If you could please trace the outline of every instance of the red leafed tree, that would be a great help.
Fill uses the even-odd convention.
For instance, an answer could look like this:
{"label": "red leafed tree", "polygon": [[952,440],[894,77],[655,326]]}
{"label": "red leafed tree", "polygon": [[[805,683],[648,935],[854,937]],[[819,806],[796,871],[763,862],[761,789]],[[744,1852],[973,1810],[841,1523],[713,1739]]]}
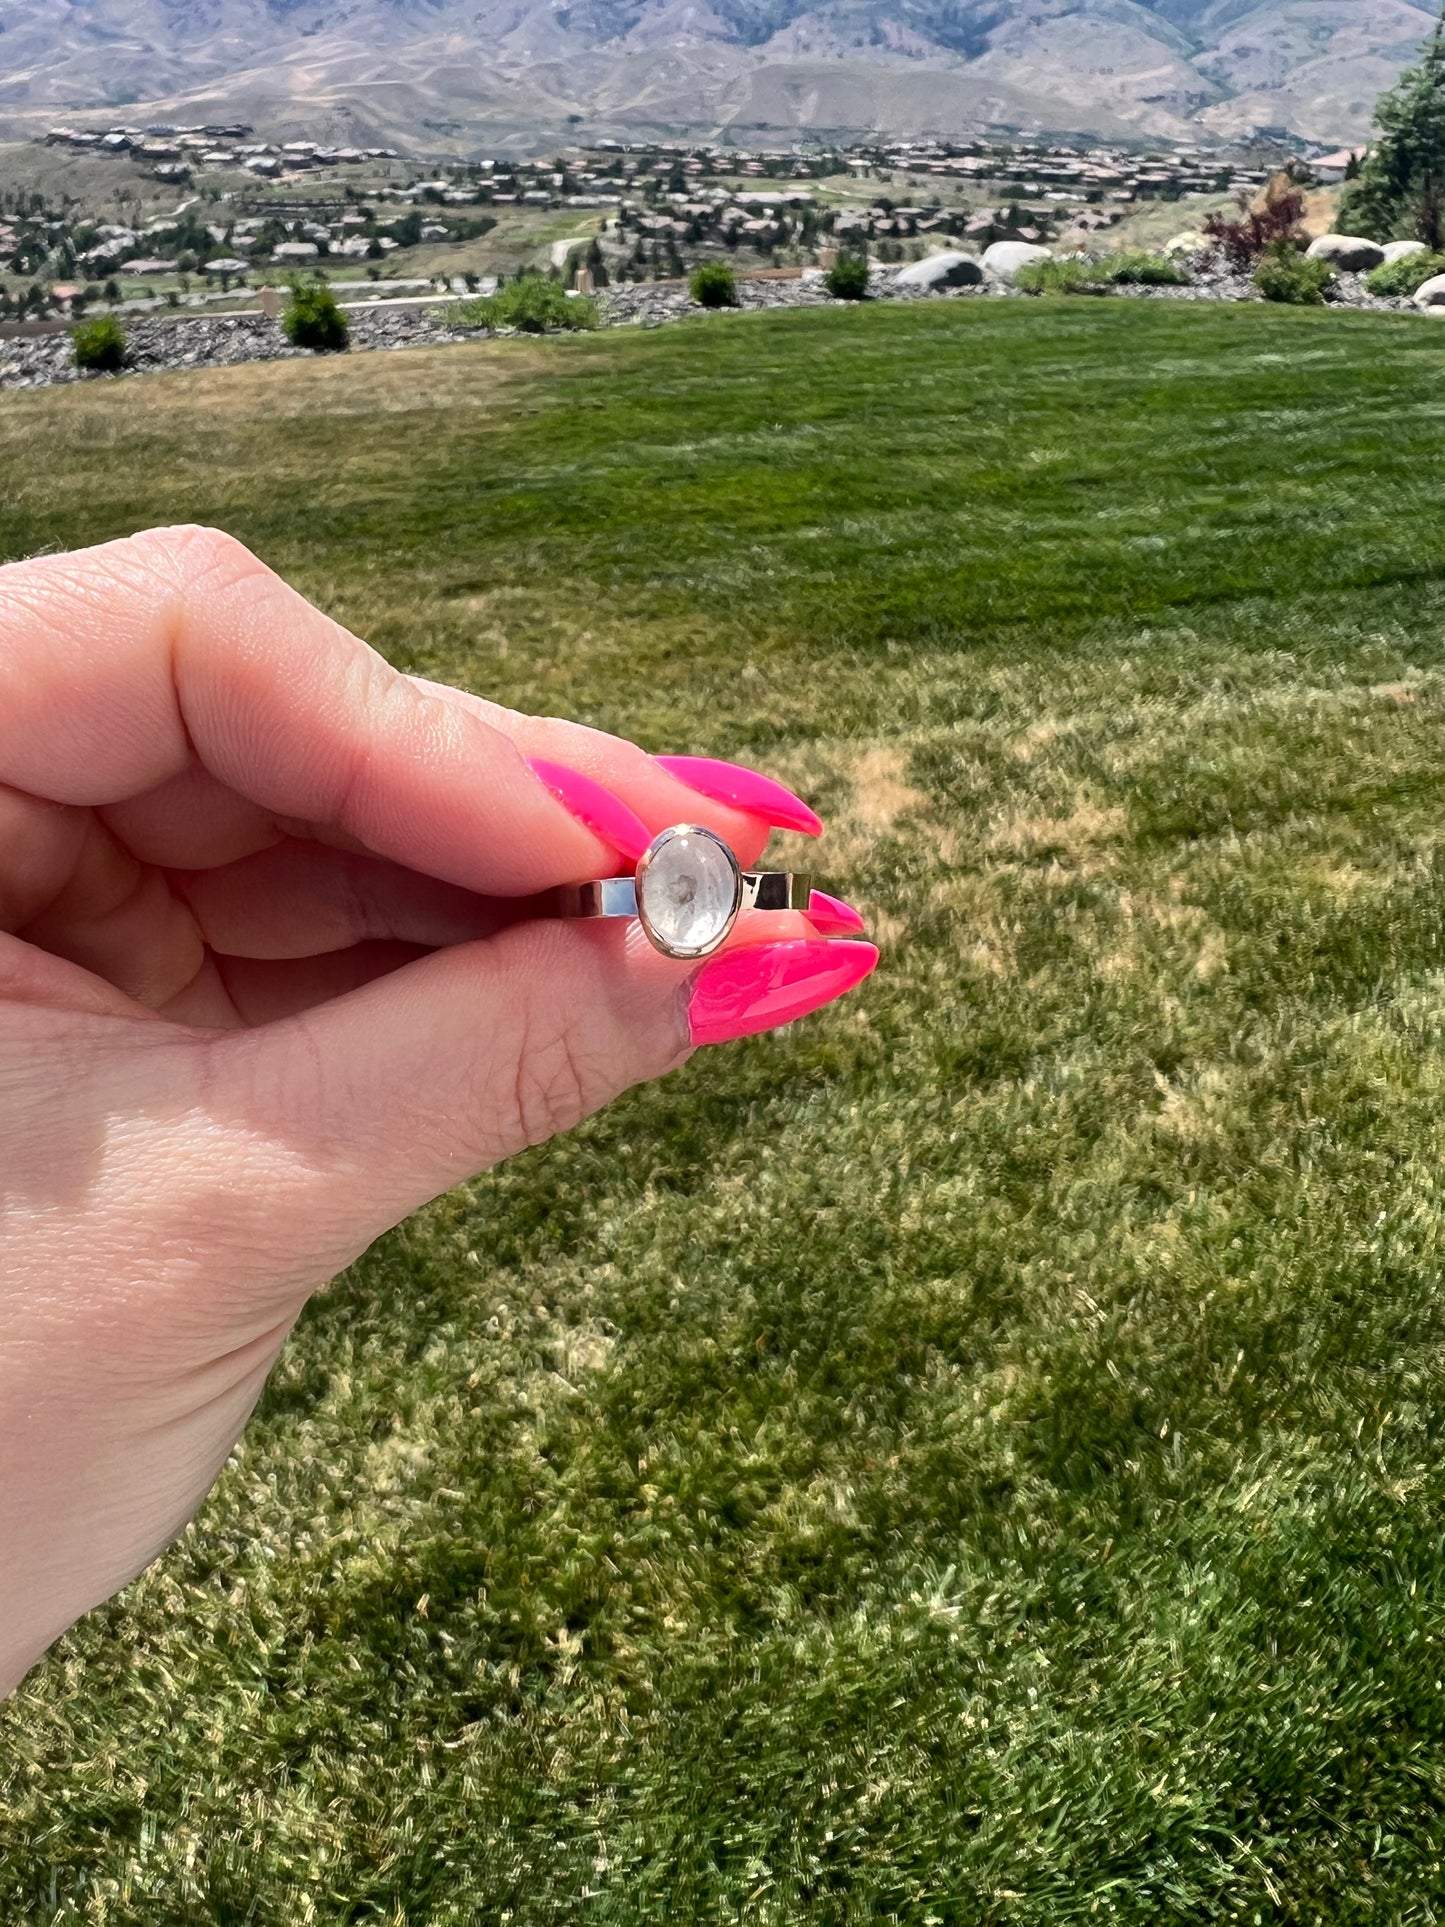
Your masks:
{"label": "red leafed tree", "polygon": [[1300,226],[1306,207],[1305,195],[1287,172],[1281,172],[1272,177],[1256,201],[1243,190],[1237,198],[1239,213],[1233,217],[1219,211],[1206,218],[1203,231],[1220,249],[1231,267],[1249,270],[1272,248],[1280,243],[1303,244]]}

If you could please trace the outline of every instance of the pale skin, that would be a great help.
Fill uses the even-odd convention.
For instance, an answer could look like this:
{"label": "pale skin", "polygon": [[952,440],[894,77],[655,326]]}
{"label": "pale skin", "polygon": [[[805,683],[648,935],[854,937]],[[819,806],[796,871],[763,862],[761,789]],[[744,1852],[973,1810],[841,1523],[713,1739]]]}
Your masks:
{"label": "pale skin", "polygon": [[[529,896],[616,868],[612,853],[540,784],[523,757],[546,757],[597,778],[656,830],[680,820],[705,822],[753,863],[769,834],[762,820],[683,788],[631,743],[408,678],[312,607],[226,535],[184,528],[0,569],[0,1696],[9,1691],[65,1627],[140,1571],[187,1523],[223,1465],[306,1298],[403,1216],[459,1181],[578,1122],[632,1084],[668,1073],[688,1057],[687,966],[655,954],[634,926],[539,920]],[[767,936],[806,935],[803,918],[773,914]],[[758,942],[757,919],[742,919],[729,943]]]}

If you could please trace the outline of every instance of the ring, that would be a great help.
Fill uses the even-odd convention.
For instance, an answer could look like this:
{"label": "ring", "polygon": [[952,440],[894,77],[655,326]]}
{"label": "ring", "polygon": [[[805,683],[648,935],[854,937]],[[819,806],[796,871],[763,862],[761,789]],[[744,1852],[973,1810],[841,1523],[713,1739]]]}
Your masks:
{"label": "ring", "polygon": [[633,876],[606,878],[560,889],[558,915],[572,919],[623,918],[638,920],[655,950],[674,959],[693,960],[708,956],[724,942],[743,908],[767,911],[806,910],[810,899],[810,878],[790,872],[744,872],[730,846],[714,832],[699,825],[677,824],[661,831],[643,854]]}

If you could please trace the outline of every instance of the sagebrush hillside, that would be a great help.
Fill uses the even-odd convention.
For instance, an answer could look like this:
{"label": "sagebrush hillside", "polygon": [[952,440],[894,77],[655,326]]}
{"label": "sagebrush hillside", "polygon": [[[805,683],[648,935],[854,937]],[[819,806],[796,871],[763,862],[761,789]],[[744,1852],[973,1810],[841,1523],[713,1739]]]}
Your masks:
{"label": "sagebrush hillside", "polygon": [[1029,128],[1177,133],[1192,129],[1235,135],[1278,124],[1326,141],[1363,137],[1376,96],[1395,79],[1433,23],[1429,0],[1110,0],[614,0],[538,6],[515,0],[10,0],[0,26],[0,124],[21,132],[41,113],[142,103],[191,117],[247,111],[273,127],[395,136],[530,138],[583,121],[594,131],[689,129],[956,132],[989,122]]}

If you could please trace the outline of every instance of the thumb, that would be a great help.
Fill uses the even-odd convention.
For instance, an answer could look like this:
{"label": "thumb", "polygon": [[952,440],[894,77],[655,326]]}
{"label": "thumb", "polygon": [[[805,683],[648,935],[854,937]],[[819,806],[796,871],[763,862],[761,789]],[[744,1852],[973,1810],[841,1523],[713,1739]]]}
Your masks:
{"label": "thumb", "polygon": [[439,951],[303,1015],[218,1040],[220,1074],[211,1081],[212,1103],[280,1153],[281,1186],[269,1175],[256,1200],[268,1238],[293,1247],[289,1275],[319,1284],[414,1208],[475,1173],[573,1126],[629,1087],[679,1067],[697,1043],[718,1042],[788,1022],[842,995],[869,974],[879,955],[871,944],[820,939],[800,913],[746,912],[728,946],[701,964],[673,961],[654,951],[638,923],[529,921],[480,942]]}
{"label": "thumb", "polygon": [[[481,941],[441,950],[306,1013],[222,1039],[212,1100],[279,1151],[284,1188],[301,1208],[297,1222],[328,1247],[316,1253],[328,1275],[418,1205],[485,1168],[578,1123],[635,1083],[659,1076],[683,1062],[691,1048],[687,1010],[690,967],[655,953],[637,925],[535,920]],[[267,1218],[282,1205],[268,1182]]]}

